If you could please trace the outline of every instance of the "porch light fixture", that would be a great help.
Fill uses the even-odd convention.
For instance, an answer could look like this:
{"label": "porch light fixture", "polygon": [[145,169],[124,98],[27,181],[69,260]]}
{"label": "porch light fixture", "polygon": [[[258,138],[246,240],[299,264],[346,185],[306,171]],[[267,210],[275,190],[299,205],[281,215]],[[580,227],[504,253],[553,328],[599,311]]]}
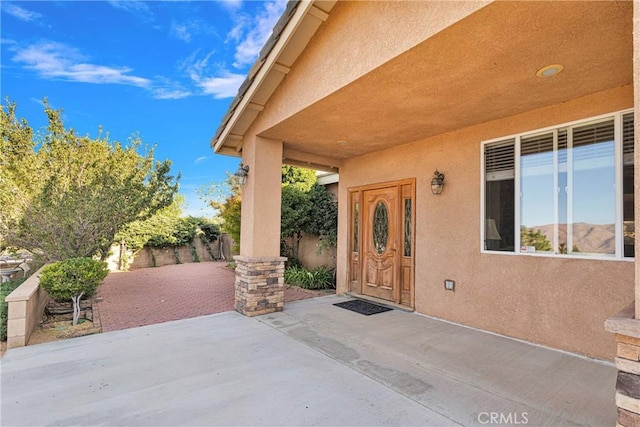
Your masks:
{"label": "porch light fixture", "polygon": [[555,75],[559,73],[564,69],[563,65],[559,64],[553,64],[541,68],[536,72],[536,76],[542,78],[550,77]]}
{"label": "porch light fixture", "polygon": [[245,184],[246,183],[249,171],[249,166],[247,165],[243,165],[241,162],[238,169],[234,175],[237,178],[238,182],[241,186]]}
{"label": "porch light fixture", "polygon": [[436,170],[434,173],[434,177],[431,181],[431,188],[432,194],[436,195],[440,195],[442,193],[444,185],[444,181],[445,175]]}

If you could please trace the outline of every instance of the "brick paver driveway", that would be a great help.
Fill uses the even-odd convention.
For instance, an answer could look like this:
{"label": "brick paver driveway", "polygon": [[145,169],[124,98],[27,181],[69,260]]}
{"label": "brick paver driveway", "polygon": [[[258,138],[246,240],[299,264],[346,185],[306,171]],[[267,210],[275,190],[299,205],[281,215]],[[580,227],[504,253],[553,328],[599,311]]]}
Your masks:
{"label": "brick paver driveway", "polygon": [[[191,263],[133,270],[128,272],[114,272],[109,274],[99,289],[97,295],[99,314],[103,332],[118,330],[233,310],[235,273],[225,267],[227,262]],[[285,303],[327,294],[326,292],[306,290],[294,287],[285,287]]]}

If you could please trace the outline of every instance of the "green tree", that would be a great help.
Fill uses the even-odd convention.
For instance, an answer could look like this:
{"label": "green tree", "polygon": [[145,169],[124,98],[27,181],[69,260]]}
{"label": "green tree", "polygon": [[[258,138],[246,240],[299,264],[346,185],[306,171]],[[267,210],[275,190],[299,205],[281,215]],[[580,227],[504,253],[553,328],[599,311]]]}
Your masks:
{"label": "green tree", "polygon": [[221,220],[221,229],[231,237],[234,243],[233,252],[239,252],[240,237],[241,215],[242,187],[237,181],[234,175],[227,174],[227,177],[223,183],[212,184],[209,188],[204,190],[203,198],[218,212],[218,216]]}
{"label": "green tree", "polygon": [[[282,255],[292,258],[293,262],[297,261],[300,240],[304,233],[320,236],[319,251],[328,248],[335,248],[337,237],[337,203],[334,196],[321,185],[317,184],[316,174],[313,170],[284,165],[282,169],[281,244]],[[230,235],[236,243],[236,250],[240,237],[242,188],[237,182],[233,175],[229,175],[223,184],[214,185],[205,192],[205,199],[215,209],[219,211],[219,217],[223,220],[222,229]]]}
{"label": "green tree", "polygon": [[[213,252],[208,243],[218,238],[220,233],[219,226],[208,219],[201,217],[183,217],[182,205],[185,201],[183,196],[177,195],[171,205],[161,210],[148,219],[129,223],[116,235],[116,240],[135,253],[146,246],[151,250],[151,254],[155,264],[154,248],[173,248],[177,263],[181,263],[177,249],[181,246],[190,246],[192,259],[195,263],[200,261],[194,242],[196,238],[200,239],[213,259]],[[121,260],[121,268],[125,267],[126,261]]]}
{"label": "green tree", "polygon": [[[281,246],[285,256],[292,258],[294,263],[298,259],[299,251],[299,243],[303,236],[303,232],[307,228],[312,206],[308,193],[296,186],[292,185],[283,185],[282,190],[281,221]],[[292,239],[292,243],[288,244],[286,239]]]}
{"label": "green tree", "polygon": [[304,232],[311,235],[319,236],[320,240],[318,248],[320,252],[325,249],[335,249],[337,242],[338,212],[338,205],[335,196],[324,186],[316,183],[308,193],[311,205],[309,220],[304,228]]}
{"label": "green tree", "polygon": [[313,186],[317,181],[316,173],[314,170],[292,166],[286,165],[282,165],[282,182],[283,186],[293,186],[305,192],[309,192]]}
{"label": "green tree", "polygon": [[552,251],[552,247],[551,243],[543,233],[539,230],[532,228],[525,227],[523,226],[521,230],[521,246],[531,246],[535,247],[536,251]]}
{"label": "green tree", "polygon": [[4,206],[0,213],[0,232],[3,244],[27,249],[47,261],[99,255],[105,259],[117,233],[125,224],[150,217],[159,210],[171,204],[178,187],[177,179],[170,175],[170,161],[156,162],[153,157],[154,149],[144,148],[139,138],[132,138],[127,146],[112,141],[100,131],[98,138],[77,135],[73,129],[66,129],[61,118],[61,110],[52,110],[45,101],[45,112],[48,118],[48,128],[44,137],[36,138],[25,120],[16,118],[16,104],[8,101],[2,107],[1,118],[2,138],[0,142],[3,155],[0,173],[0,202]]}

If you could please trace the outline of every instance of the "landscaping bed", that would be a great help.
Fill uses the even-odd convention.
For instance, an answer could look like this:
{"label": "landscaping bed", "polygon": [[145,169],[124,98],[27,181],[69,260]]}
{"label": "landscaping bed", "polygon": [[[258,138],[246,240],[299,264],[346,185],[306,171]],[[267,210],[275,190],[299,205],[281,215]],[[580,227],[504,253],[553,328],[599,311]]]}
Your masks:
{"label": "landscaping bed", "polygon": [[101,329],[99,319],[96,319],[97,312],[92,309],[93,304],[91,300],[83,300],[80,305],[81,311],[77,326],[72,324],[73,318],[73,309],[70,303],[57,303],[51,300],[46,309],[42,321],[30,337],[28,345],[37,344],[71,338],[100,333]]}

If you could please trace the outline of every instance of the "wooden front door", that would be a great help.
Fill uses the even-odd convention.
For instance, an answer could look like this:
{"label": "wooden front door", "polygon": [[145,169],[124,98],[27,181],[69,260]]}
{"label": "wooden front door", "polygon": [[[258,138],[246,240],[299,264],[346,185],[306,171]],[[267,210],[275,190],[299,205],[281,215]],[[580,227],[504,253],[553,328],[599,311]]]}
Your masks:
{"label": "wooden front door", "polygon": [[397,187],[386,188],[364,191],[364,236],[363,285],[362,294],[392,301],[395,300],[396,289],[397,253],[398,248],[397,233]]}
{"label": "wooden front door", "polygon": [[414,180],[409,180],[349,190],[351,197],[351,250],[350,269],[351,291],[357,293],[390,301],[413,308],[413,249],[414,217],[413,208]]}

